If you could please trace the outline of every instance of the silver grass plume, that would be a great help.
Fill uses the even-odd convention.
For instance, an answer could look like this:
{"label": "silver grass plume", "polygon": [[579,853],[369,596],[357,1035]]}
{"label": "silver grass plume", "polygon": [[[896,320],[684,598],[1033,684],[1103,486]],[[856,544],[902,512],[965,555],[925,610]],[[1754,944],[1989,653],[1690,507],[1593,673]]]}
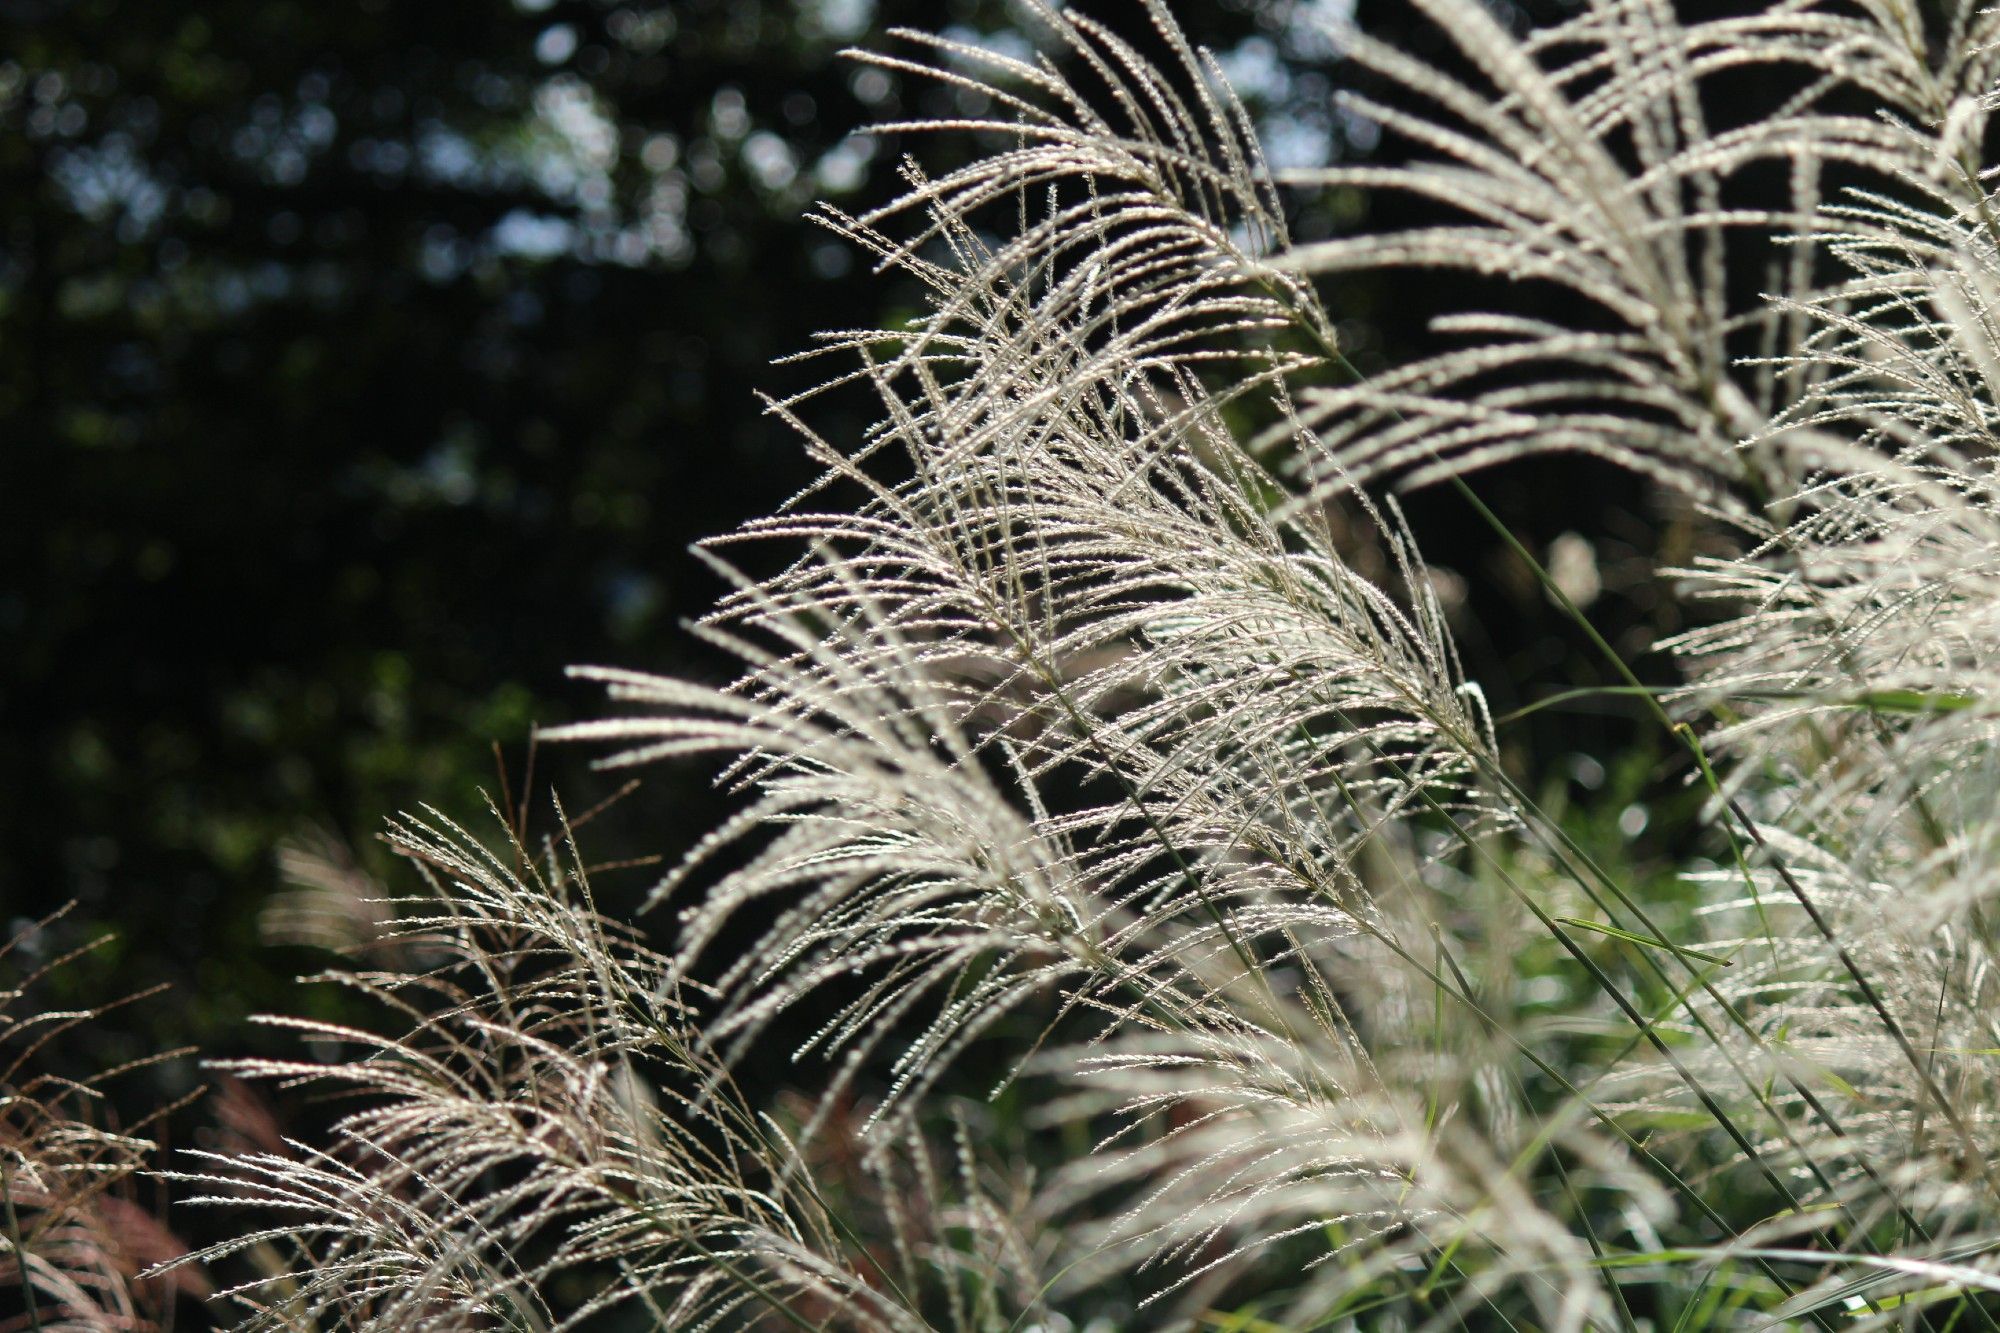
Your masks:
{"label": "silver grass plume", "polygon": [[[132,1193],[159,1151],[151,1134],[180,1104],[166,1104],[135,1123],[116,1125],[105,1089],[119,1077],[187,1052],[164,1051],[76,1082],[45,1067],[63,1040],[121,1006],[69,1010],[50,1008],[42,998],[51,975],[106,943],[101,939],[53,956],[45,949],[65,908],[0,940],[0,1294],[9,1313],[0,1328],[59,1333],[127,1333],[171,1328],[177,1295],[207,1296],[212,1290],[202,1269],[188,1262],[184,1245]],[[172,1260],[176,1269],[164,1277],[142,1276],[142,1270]],[[151,998],[142,993],[120,1002],[128,1005]]]}
{"label": "silver grass plume", "polygon": [[[1729,608],[1729,617],[1681,636],[1675,646],[1693,670],[1687,706],[1728,710],[1708,744],[1738,762],[1726,781],[1775,863],[1712,876],[1718,917],[1743,933],[1742,969],[1723,989],[1799,1079],[1829,1092],[1839,1111],[1806,1119],[1800,1137],[1839,1191],[1931,1238],[1909,1254],[1947,1253],[1960,1280],[1985,1282],[1971,1236],[1991,1236],[2000,1187],[1988,1164],[2000,1147],[2000,1090],[1985,1052],[1994,1046],[1993,832],[2000,799],[1995,753],[2000,527],[1991,480],[2000,411],[1992,302],[2000,276],[1987,187],[1962,156],[1979,139],[1990,100],[1969,85],[1918,135],[1895,194],[1858,189],[1823,210],[1815,240],[1846,270],[1844,279],[1793,303],[1810,333],[1782,366],[1805,386],[1766,432],[1808,431],[1823,443],[1800,456],[1803,478],[1781,505],[1747,524],[1746,554],[1683,571],[1693,594]],[[1842,1293],[1888,1291],[1920,1279],[1889,1269],[1840,1279]],[[1991,66],[1973,66],[1966,77],[1991,81]]]}
{"label": "silver grass plume", "polygon": [[[1593,0],[1570,19],[1515,38],[1476,0],[1417,0],[1477,76],[1471,83],[1354,32],[1343,48],[1405,99],[1344,98],[1352,108],[1427,154],[1408,167],[1351,166],[1290,173],[1291,184],[1398,191],[1457,216],[1404,230],[1298,246],[1277,260],[1284,270],[1321,275],[1388,267],[1444,268],[1546,285],[1563,296],[1566,319],[1524,318],[1504,310],[1454,312],[1437,329],[1462,343],[1357,385],[1302,393],[1302,415],[1346,468],[1420,483],[1533,452],[1568,451],[1603,457],[1733,510],[1789,490],[1808,464],[1793,455],[1824,441],[1801,420],[1773,433],[1772,416],[1787,388],[1736,364],[1744,353],[1801,335],[1795,309],[1732,296],[1731,265],[1791,238],[1790,256],[1766,266],[1766,290],[1797,299],[1814,293],[1816,219],[1829,176],[1897,179],[1928,166],[1937,144],[1918,127],[1949,121],[1952,136],[1967,133],[1961,88],[1985,89],[1993,70],[1991,19],[1968,4],[1950,4],[1951,30],[1934,53],[1912,6],[1862,3],[1851,13],[1798,4],[1684,24],[1668,0]],[[1746,124],[1713,126],[1714,109],[1748,89],[1791,93]],[[1742,202],[1743,180],[1777,167],[1786,173],[1788,207]]]}
{"label": "silver grass plume", "polygon": [[[910,328],[830,335],[885,407],[877,428],[847,451],[812,434],[796,401],[773,404],[862,503],[841,512],[796,505],[740,535],[808,543],[812,555],[731,597],[699,632],[744,657],[748,672],[726,693],[612,670],[586,672],[653,713],[559,729],[554,738],[622,742],[619,765],[714,750],[750,804],[661,888],[672,893],[721,848],[750,837],[756,849],[683,912],[678,967],[694,970],[724,918],[761,910],[766,934],[716,979],[729,998],[714,1030],[747,1043],[776,1015],[835,985],[852,994],[806,1045],[856,1068],[888,1042],[888,1114],[919,1100],[959,1053],[1018,1005],[1047,995],[1097,1020],[1088,1045],[1058,1057],[1095,1113],[1145,1124],[1175,1103],[1202,1125],[1111,1160],[1161,1177],[1101,1239],[1134,1263],[1188,1260],[1192,1279],[1300,1232],[1343,1230],[1355,1244],[1460,1225],[1485,1196],[1411,1180],[1440,1130],[1423,1106],[1438,1091],[1386,1082],[1348,1009],[1385,999],[1423,908],[1380,895],[1423,897],[1426,858],[1507,821],[1489,788],[1496,748],[1476,690],[1464,683],[1429,582],[1393,511],[1359,510],[1388,552],[1395,595],[1352,569],[1351,539],[1319,491],[1293,492],[1229,420],[1244,399],[1285,420],[1288,381],[1320,367],[1333,342],[1314,293],[1268,264],[1288,241],[1238,107],[1158,8],[1153,11],[1188,85],[1178,89],[1109,33],[1076,16],[1042,16],[1124,119],[1111,124],[1050,60],[1029,64],[925,39],[948,60],[984,69],[989,96],[1019,122],[951,126],[1004,132],[1017,146],[936,181],[917,175],[898,206],[831,225],[928,285],[934,309]],[[1573,1327],[1604,1306],[1583,1247],[1551,1223],[1564,1276],[1531,1283],[1555,1327]],[[1339,466],[1308,431],[1279,451]],[[981,211],[1013,211],[1014,233],[989,242]],[[882,228],[917,209],[923,224],[901,242]],[[1377,884],[1370,857],[1413,869]],[[1551,1251],[1538,1240],[1521,1268],[1546,1269]],[[1369,1018],[1393,1044],[1392,1005]]]}
{"label": "silver grass plume", "polygon": [[[454,831],[405,830],[406,849],[446,871],[446,971],[358,978],[385,996],[437,987],[412,1036],[342,1066],[276,1062],[255,1073],[357,1082],[375,1098],[341,1125],[347,1149],[217,1164],[217,1185],[314,1219],[305,1279],[259,1317],[380,1328],[488,1318],[553,1325],[538,1290],[566,1267],[615,1272],[604,1293],[718,1327],[772,1308],[895,1328],[916,1309],[859,1273],[808,1165],[876,1077],[887,1090],[860,1118],[885,1170],[955,1066],[1031,1008],[1050,1037],[999,1077],[1036,1080],[1049,1117],[1087,1122],[1102,1137],[1032,1200],[1059,1251],[1018,1253],[1077,1284],[1137,1271],[1159,1319],[1200,1307],[1257,1263],[1299,1263],[1286,1314],[1309,1323],[1366,1284],[1417,1268],[1440,1328],[1487,1302],[1560,1330],[1630,1325],[1619,1264],[1730,1265],[1737,1297],[1782,1320],[1910,1321],[1930,1300],[1995,1289],[1993,874],[1993,617],[1996,229],[1982,153],[1994,94],[1996,20],[1969,4],[1785,4],[1689,23],[1665,0],[1587,0],[1569,20],[1516,37],[1475,0],[1417,0],[1471,72],[1463,79],[1350,32],[1343,50],[1393,91],[1351,107],[1420,147],[1415,165],[1295,172],[1288,186],[1399,190],[1452,216],[1401,232],[1295,246],[1243,110],[1155,4],[1168,72],[1089,19],[1037,8],[1057,58],[1017,59],[931,37],[885,65],[979,90],[998,114],[933,125],[999,145],[875,214],[822,221],[928,290],[929,312],[904,328],[833,331],[814,353],[882,409],[860,440],[816,436],[810,395],[770,404],[826,468],[825,482],[730,539],[792,542],[797,561],[738,588],[697,631],[745,664],[729,689],[592,667],[628,714],[553,733],[615,747],[615,765],[709,755],[743,804],[657,891],[680,910],[672,954],[656,958],[568,897],[561,868],[528,880]],[[1725,616],[1678,641],[1691,678],[1676,734],[1689,738],[1729,863],[1690,880],[1708,938],[1683,948],[1510,775],[1399,512],[1359,483],[1455,479],[1485,464],[1553,450],[1607,458],[1701,501],[1744,552],[1683,573]],[[1525,280],[1562,292],[1561,318],[1467,309],[1440,322],[1445,351],[1353,383],[1314,284],[1358,269],[1414,266]],[[727,1094],[730,1063],[807,1005],[823,1007],[799,1054],[833,1063],[824,1100],[787,1136]],[[1607,1068],[1568,1070],[1516,991],[1537,948],[1594,984],[1569,1021],[1631,1038]],[[1732,1227],[1710,1201],[1743,1180],[1777,1202],[1768,1222]],[[1769,114],[1712,125],[1729,86],[1777,89]],[[750,920],[762,934],[742,955],[715,958],[724,929]],[[1616,1235],[1592,1231],[1582,1195],[1615,1200]],[[1776,169],[1785,203],[1743,202],[1749,180]],[[1670,998],[1644,1013],[1630,978]]]}
{"label": "silver grass plume", "polygon": [[[1693,593],[1733,612],[1677,641],[1694,677],[1687,716],[1717,710],[1731,721],[1694,744],[1726,759],[1711,806],[1747,862],[1702,877],[1729,974],[1697,984],[1687,1022],[1694,1078],[1647,1063],[1625,1072],[1677,1105],[1719,1098],[1749,1127],[1739,1145],[1798,1177],[1797,1213],[1769,1228],[1780,1239],[1817,1228],[1807,1209],[1844,1210],[1858,1236],[1883,1223],[1903,1231],[1907,1268],[1864,1254],[1817,1259],[1833,1276],[1788,1308],[1802,1317],[1823,1299],[1872,1304],[1923,1279],[1990,1285],[1966,1260],[1994,1220],[1991,948],[1993,615],[1994,213],[1983,153],[1996,73],[1995,17],[1973,5],[1803,7],[1683,25],[1664,3],[1603,3],[1521,40],[1506,35],[1477,4],[1424,0],[1490,89],[1475,88],[1357,37],[1355,57],[1438,112],[1363,102],[1359,108],[1436,154],[1430,166],[1314,172],[1301,180],[1404,189],[1463,213],[1466,221],[1294,250],[1283,265],[1318,274],[1390,262],[1529,276],[1570,290],[1588,317],[1568,326],[1466,312],[1440,326],[1469,343],[1357,386],[1300,393],[1301,414],[1352,472],[1387,471],[1421,482],[1538,449],[1603,455],[1701,497],[1746,535],[1744,555],[1686,571]],[[1711,130],[1708,87],[1749,67],[1791,95],[1754,124]],[[1731,205],[1735,177],[1761,162],[1788,171],[1792,207],[1776,211]],[[1765,294],[1748,306],[1732,302],[1731,264],[1772,246]]]}
{"label": "silver grass plume", "polygon": [[[801,1173],[781,1123],[746,1107],[690,1020],[667,962],[594,910],[587,879],[572,850],[550,846],[541,865],[515,843],[494,850],[443,818],[398,823],[391,840],[432,881],[431,895],[401,901],[391,935],[426,953],[428,965],[392,971],[333,971],[322,978],[377,1001],[412,1026],[389,1037],[318,1020],[266,1020],[349,1053],[339,1060],[242,1060],[225,1067],[244,1078],[336,1086],[361,1096],[323,1149],[290,1140],[259,1151],[195,1152],[196,1169],[174,1173],[197,1205],[250,1211],[255,1224],[195,1256],[212,1261],[275,1253],[282,1258],[223,1294],[244,1308],[244,1329],[432,1330],[499,1326],[551,1330],[585,1326],[608,1310],[633,1309],[662,1328],[750,1327],[780,1314],[794,1326],[892,1330],[932,1328],[896,1286],[857,1261],[835,1216]],[[953,1220],[990,1239],[1005,1216],[976,1207]],[[567,1309],[551,1303],[550,1290],[567,1282],[573,1293]],[[951,1250],[932,1238],[932,1262]]]}

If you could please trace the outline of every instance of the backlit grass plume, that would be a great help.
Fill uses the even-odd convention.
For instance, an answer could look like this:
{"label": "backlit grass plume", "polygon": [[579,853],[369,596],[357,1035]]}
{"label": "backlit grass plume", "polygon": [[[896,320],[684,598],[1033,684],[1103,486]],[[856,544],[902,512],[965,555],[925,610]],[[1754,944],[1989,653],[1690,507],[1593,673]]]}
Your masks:
{"label": "backlit grass plume", "polygon": [[[246,1067],[364,1092],[326,1146],[209,1161],[195,1178],[274,1220],[208,1258],[295,1235],[297,1264],[241,1291],[257,1327],[611,1327],[614,1309],[665,1327],[1072,1328],[1095,1316],[1133,1327],[2000,1327],[2000,979],[1996,975],[2000,531],[1991,470],[2000,405],[2000,237],[1986,159],[2000,23],[1969,3],[1785,3],[1698,20],[1664,0],[1587,0],[1565,21],[1515,34],[1478,0],[1418,0],[1451,54],[1430,62],[1341,30],[1343,63],[1376,90],[1349,105],[1410,148],[1409,162],[1272,173],[1219,70],[1152,4],[1153,57],[1082,15],[1036,8],[1032,59],[906,32],[879,65],[977,94],[981,115],[913,127],[978,139],[989,151],[871,214],[818,219],[928,295],[907,324],[827,332],[823,390],[768,404],[826,470],[821,484],[704,552],[736,589],[694,631],[743,663],[726,688],[595,666],[615,714],[544,735],[604,746],[611,766],[707,758],[740,807],[658,884],[659,950],[598,914],[574,856],[497,851],[432,820],[396,832],[437,893],[382,927],[409,936],[394,969],[346,977],[404,1017],[397,1036],[295,1024],[351,1054]],[[1702,860],[1677,879],[1640,878],[1544,808],[1465,672],[1393,485],[1477,486],[1479,468],[1533,454],[1593,455],[1690,497],[1714,526],[1705,557],[1674,573],[1696,620],[1674,643],[1686,686],[1663,699],[1627,681],[1707,805]],[[1333,332],[1348,274],[1414,268],[1463,272],[1482,303],[1447,315],[1418,359],[1360,379]],[[1322,188],[1405,195],[1410,226],[1296,244],[1287,203]],[[765,1107],[733,1073],[782,1040],[819,1098]],[[818,392],[869,394],[876,424],[850,439],[815,432]],[[1014,1137],[971,1134],[965,1097],[1015,1109]],[[742,542],[788,552],[769,578],[733,573]]]}
{"label": "backlit grass plume", "polygon": [[[119,1006],[71,1010],[47,1007],[51,976],[106,943],[103,939],[65,951],[51,947],[67,908],[0,941],[0,1328],[75,1333],[172,1328],[178,1296],[207,1297],[213,1290],[201,1268],[187,1259],[185,1246],[136,1192],[159,1148],[151,1136],[173,1106],[138,1124],[118,1125],[104,1089],[121,1075],[186,1052],[164,1052],[82,1079],[65,1077],[50,1066],[66,1041]],[[168,1273],[143,1275],[141,1271],[171,1263]],[[151,998],[144,994],[125,999],[127,1005]]]}

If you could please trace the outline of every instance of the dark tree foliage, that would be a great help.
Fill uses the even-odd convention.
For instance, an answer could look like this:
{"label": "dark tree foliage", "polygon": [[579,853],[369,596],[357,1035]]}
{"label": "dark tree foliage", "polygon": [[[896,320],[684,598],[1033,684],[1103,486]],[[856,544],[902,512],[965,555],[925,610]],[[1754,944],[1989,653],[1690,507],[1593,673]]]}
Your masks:
{"label": "dark tree foliage", "polygon": [[[767,363],[824,327],[894,316],[898,297],[798,217],[818,197],[854,210],[890,192],[901,144],[854,137],[870,121],[951,109],[944,96],[837,58],[900,23],[976,35],[1006,28],[1007,7],[970,0],[681,0],[663,5],[560,0],[119,3],[115,0],[8,0],[0,9],[0,778],[0,916],[22,919],[77,897],[80,922],[116,925],[119,985],[175,980],[177,1000],[147,1013],[143,1042],[214,1041],[249,1008],[270,1004],[303,960],[257,945],[256,906],[274,884],[273,848],[313,824],[364,840],[387,812],[427,800],[472,817],[501,742],[518,786],[529,726],[573,711],[561,667],[601,659],[687,670],[679,619],[702,611],[716,587],[685,546],[777,503],[807,477],[798,449],[751,395],[805,376]],[[1261,79],[1305,152],[1332,134],[1325,73],[1297,73],[1303,5],[1192,13],[1197,33]],[[709,823],[700,776],[634,806],[653,848]],[[574,803],[597,798],[605,784],[542,755]],[[1139,6],[1099,6],[1139,43],[1152,37]],[[69,983],[102,997],[107,980],[84,967]]]}
{"label": "dark tree foliage", "polygon": [[[278,882],[274,849],[313,827],[332,829],[382,869],[370,837],[387,814],[425,802],[480,819],[481,788],[503,797],[491,746],[506,751],[506,795],[520,800],[530,727],[598,706],[561,675],[576,661],[704,672],[679,624],[706,609],[720,586],[686,546],[774,506],[810,478],[801,450],[753,396],[811,384],[819,369],[770,364],[826,328],[897,319],[916,300],[800,216],[821,198],[854,212],[894,194],[904,153],[940,170],[973,144],[856,133],[882,120],[983,112],[950,92],[840,58],[850,44],[893,49],[898,25],[1024,50],[1034,22],[1006,0],[478,0],[474,3],[0,0],[0,693],[0,924],[80,900],[67,932],[116,931],[115,944],[57,980],[88,999],[167,979],[176,999],[104,1030],[119,1056],[190,1040],[214,1052],[243,1042],[246,1011],[291,1005],[290,980],[317,960],[258,942],[257,909]],[[1323,28],[1338,0],[1238,0],[1176,9],[1250,100],[1279,166],[1402,148],[1335,109],[1346,72]],[[1550,651],[1552,617],[1448,498],[1422,497],[1436,558],[1506,596],[1493,638],[1467,630],[1467,650],[1497,660]],[[1369,282],[1329,294],[1351,357],[1364,371],[1399,357],[1450,294]],[[715,821],[706,775],[689,771],[620,806],[591,832],[592,855],[683,845]],[[1489,482],[1495,503],[1544,541],[1577,521],[1573,506],[1550,506],[1533,466]],[[544,829],[551,784],[579,809],[613,789],[572,754],[541,752],[532,804]],[[1304,238],[1368,224],[1369,199],[1301,194],[1295,229]],[[1440,46],[1406,7],[1361,4],[1360,24],[1421,48]],[[1167,56],[1139,3],[1088,7],[1156,60]],[[834,396],[814,409],[829,439],[857,438],[870,404]],[[627,906],[652,881],[641,868],[607,876],[600,889]],[[1652,530],[1617,513],[1600,538],[1639,549]]]}

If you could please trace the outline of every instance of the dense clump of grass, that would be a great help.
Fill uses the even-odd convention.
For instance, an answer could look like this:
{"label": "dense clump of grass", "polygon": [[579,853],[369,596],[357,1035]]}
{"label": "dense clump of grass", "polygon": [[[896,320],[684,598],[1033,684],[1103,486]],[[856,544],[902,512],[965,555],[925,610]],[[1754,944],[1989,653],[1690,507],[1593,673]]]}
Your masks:
{"label": "dense clump of grass", "polygon": [[[408,1021],[396,1038],[297,1023],[356,1055],[247,1068],[361,1091],[330,1144],[217,1155],[189,1176],[270,1221],[204,1258],[289,1242],[295,1256],[238,1291],[251,1327],[1061,1328],[1099,1311],[1143,1327],[1993,1327],[2000,1316],[2000,1033],[1994,927],[2000,523],[1990,472],[2000,421],[2000,244],[1986,163],[2000,21],[1969,3],[1796,3],[1693,23],[1664,0],[1591,0],[1563,24],[1514,36],[1476,0],[1418,0],[1459,52],[1462,77],[1347,32],[1344,52],[1388,91],[1353,108],[1418,146],[1415,163],[1271,174],[1220,75],[1155,6],[1167,69],[1077,14],[1041,12],[1050,53],[1023,61],[917,34],[883,64],[981,90],[993,116],[932,127],[995,138],[992,152],[872,215],[820,220],[931,293],[908,327],[830,331],[817,351],[882,409],[863,439],[821,439],[808,398],[771,403],[826,468],[826,484],[726,541],[789,542],[795,561],[736,590],[696,631],[744,663],[727,689],[595,667],[621,712],[552,737],[611,745],[614,766],[714,756],[742,810],[661,881],[654,901],[677,914],[668,953],[599,914],[566,835],[531,855],[429,819],[394,834],[435,892],[390,914],[348,911],[400,942],[376,970],[342,975]],[[1710,858],[1666,883],[1604,859],[1511,768],[1389,485],[1468,487],[1481,466],[1542,451],[1608,458],[1692,500],[1732,552],[1671,573],[1708,615],[1675,642],[1687,685],[1661,696],[1626,678],[1703,798]],[[1470,309],[1441,322],[1436,353],[1360,380],[1333,335],[1342,274],[1406,265],[1512,277],[1565,318]],[[1406,231],[1293,244],[1285,190],[1404,191],[1431,215]],[[761,1106],[731,1075],[748,1050],[803,1026],[802,1068],[823,1071],[817,1102]],[[951,1108],[973,1078],[1028,1113],[1018,1162]],[[1559,580],[1516,551],[1609,657]],[[1746,85],[1762,109],[1714,124]]]}

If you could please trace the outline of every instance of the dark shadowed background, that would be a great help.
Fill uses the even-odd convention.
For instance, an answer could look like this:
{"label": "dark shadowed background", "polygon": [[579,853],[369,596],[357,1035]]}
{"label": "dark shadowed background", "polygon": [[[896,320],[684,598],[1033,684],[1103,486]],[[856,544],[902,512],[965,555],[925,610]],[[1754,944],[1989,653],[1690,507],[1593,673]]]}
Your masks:
{"label": "dark shadowed background", "polygon": [[[561,675],[577,661],[716,674],[678,627],[717,591],[687,544],[772,507],[810,478],[787,429],[759,412],[752,390],[802,388],[816,368],[769,365],[823,328],[896,318],[912,298],[799,217],[818,198],[855,212],[894,194],[902,152],[939,167],[973,149],[965,139],[856,136],[870,121],[979,112],[976,103],[839,58],[904,23],[1025,50],[1008,5],[939,0],[205,0],[0,0],[0,922],[22,923],[74,898],[68,938],[112,929],[117,941],[56,981],[57,995],[92,1001],[163,980],[171,992],[77,1037],[64,1056],[87,1064],[186,1041],[225,1054],[245,1047],[247,1012],[287,1006],[310,951],[260,941],[258,910],[277,885],[280,844],[324,829],[394,878],[371,836],[389,813],[426,801],[469,821],[497,784],[495,744],[518,796],[530,726],[591,715],[597,698]],[[1213,0],[1178,8],[1251,100],[1281,166],[1397,149],[1332,107],[1343,69],[1320,25],[1348,17],[1341,0]],[[1652,556],[1662,527],[1620,492],[1590,500],[1572,469],[1517,469],[1482,484],[1525,535],[1541,542],[1580,528],[1605,572],[1609,628],[1655,626],[1649,588],[1618,584],[1620,554]],[[1466,631],[1475,673],[1504,680],[1530,659],[1573,655],[1540,600],[1449,503],[1420,497],[1412,507],[1431,554],[1463,575],[1478,624]],[[677,852],[715,819],[705,773],[656,776],[591,831],[603,858]],[[1357,363],[1374,366],[1417,338],[1440,293],[1378,281],[1328,295]],[[578,809],[614,788],[576,754],[537,757],[536,801],[553,781]],[[1371,225],[1370,199],[1299,199],[1304,235]],[[1609,756],[1625,732],[1573,716],[1537,741]],[[1363,25],[1438,53],[1401,4],[1363,4]],[[856,437],[866,404],[832,398],[815,419],[829,439]],[[1132,0],[1100,0],[1091,11],[1147,43],[1148,22]],[[642,868],[605,877],[613,904],[633,902],[650,881]]]}

